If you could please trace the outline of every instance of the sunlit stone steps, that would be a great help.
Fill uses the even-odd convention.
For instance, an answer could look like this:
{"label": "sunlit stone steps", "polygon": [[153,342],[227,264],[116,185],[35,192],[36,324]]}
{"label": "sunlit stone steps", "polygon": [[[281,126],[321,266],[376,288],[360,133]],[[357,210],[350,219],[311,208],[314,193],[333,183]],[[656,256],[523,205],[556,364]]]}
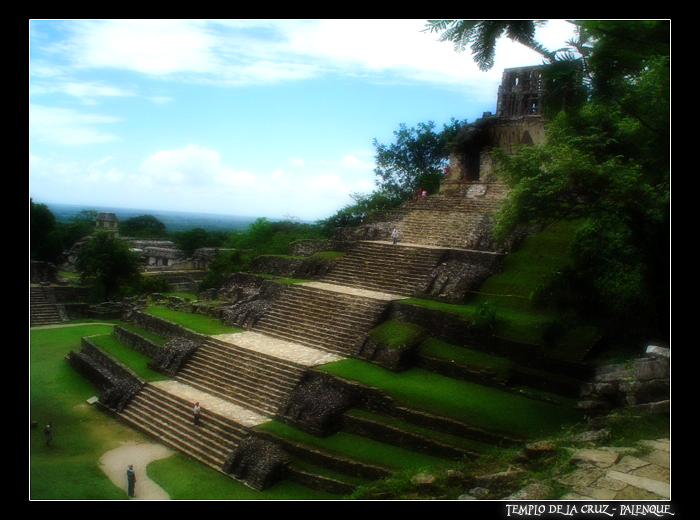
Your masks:
{"label": "sunlit stone steps", "polygon": [[[248,435],[249,429],[266,421],[265,417],[196,389],[173,381],[166,381],[159,383],[150,383],[132,399],[128,407],[118,414],[121,420],[171,447],[220,472],[226,459],[242,439]],[[192,410],[195,402],[199,402],[202,407],[202,417],[199,425],[194,425],[192,419]]]}
{"label": "sunlit stone steps", "polygon": [[491,227],[493,214],[497,211],[508,192],[508,186],[499,182],[474,182],[470,183],[455,183],[453,187],[423,199],[406,203],[403,209],[405,217],[397,226],[403,242],[449,248],[481,250],[484,234]]}
{"label": "sunlit stone steps", "polygon": [[30,286],[30,326],[46,325],[64,322],[64,318],[52,294],[52,289],[48,287],[34,286]]}
{"label": "sunlit stone steps", "polygon": [[[273,416],[289,393],[300,379],[306,367],[304,364],[280,358],[245,346],[245,341],[237,341],[238,335],[233,334],[222,337],[210,337],[196,351],[176,376],[177,380],[221,398],[231,401],[267,416]],[[261,336],[258,341],[266,341]]]}
{"label": "sunlit stone steps", "polygon": [[381,296],[377,298],[367,296],[368,292],[360,295],[340,290],[328,290],[329,285],[299,284],[287,291],[255,325],[254,331],[266,335],[345,356],[353,354],[357,342],[373,326],[377,323],[387,306],[388,300]]}
{"label": "sunlit stone steps", "polygon": [[377,242],[363,241],[358,243],[321,278],[323,282],[355,287],[392,294],[410,296],[415,292],[417,287],[423,284],[444,253],[439,249],[400,244],[395,245],[387,242]]}

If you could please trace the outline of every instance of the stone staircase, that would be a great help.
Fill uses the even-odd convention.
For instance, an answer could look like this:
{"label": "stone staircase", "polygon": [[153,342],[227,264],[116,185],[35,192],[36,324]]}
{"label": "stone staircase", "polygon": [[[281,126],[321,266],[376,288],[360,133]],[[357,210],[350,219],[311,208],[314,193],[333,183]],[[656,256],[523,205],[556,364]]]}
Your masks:
{"label": "stone staircase", "polygon": [[313,284],[298,284],[286,292],[258,322],[254,327],[254,331],[280,339],[290,341],[321,350],[349,356],[353,354],[358,340],[364,337],[365,333],[377,323],[387,307],[387,300],[361,294],[350,294],[333,290],[331,285]]}
{"label": "stone staircase", "polygon": [[35,286],[30,286],[30,326],[36,326],[54,324],[59,323],[65,320],[60,308],[56,301],[51,287]]}
{"label": "stone staircase", "polygon": [[392,294],[409,296],[415,293],[418,286],[425,281],[427,277],[443,256],[443,251],[439,249],[409,245],[396,245],[379,242],[362,241],[357,243],[321,280],[328,283],[355,287]]}
{"label": "stone staircase", "polygon": [[416,245],[426,245],[450,248],[480,250],[490,247],[483,245],[483,231],[487,230],[492,216],[508,193],[508,187],[503,183],[471,182],[457,185],[457,187],[429,196],[425,199],[409,202],[404,206],[405,216],[397,226],[400,236],[400,241]]}
{"label": "stone staircase", "polygon": [[[199,394],[190,388],[172,382],[148,384],[132,399],[127,407],[118,414],[122,421],[139,430],[158,439],[162,443],[187,455],[207,466],[221,472],[226,459],[242,439],[248,436],[250,427],[267,419],[261,418],[256,420],[253,414],[244,412],[251,420],[246,424],[235,411],[231,413],[216,410],[234,409],[228,403],[217,400],[210,395],[203,393]],[[192,420],[192,409],[195,401],[200,400],[206,404],[200,424],[195,426]]]}
{"label": "stone staircase", "polygon": [[301,378],[306,368],[302,365],[263,353],[253,351],[230,342],[212,337],[197,349],[186,365],[178,374],[175,379],[213,395],[240,405],[263,415],[271,417],[276,413],[284,400]]}
{"label": "stone staircase", "polygon": [[[250,437],[252,428],[268,421],[275,415],[285,399],[305,373],[308,367],[338,360],[338,356],[313,350],[303,346],[273,339],[251,332],[209,336],[172,380],[145,384],[124,409],[118,412],[111,410],[120,420],[201,463],[226,475],[225,467],[227,460],[243,440]],[[202,408],[200,425],[193,425],[192,411],[195,402],[199,402]],[[319,480],[317,475],[304,475],[304,479]],[[302,472],[290,470],[290,474],[298,478]]]}

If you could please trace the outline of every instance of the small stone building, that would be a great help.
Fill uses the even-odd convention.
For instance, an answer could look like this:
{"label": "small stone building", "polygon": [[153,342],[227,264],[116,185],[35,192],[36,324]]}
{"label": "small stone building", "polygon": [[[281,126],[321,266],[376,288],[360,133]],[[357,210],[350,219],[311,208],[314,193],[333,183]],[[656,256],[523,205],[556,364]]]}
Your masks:
{"label": "small stone building", "polygon": [[178,249],[171,243],[167,244],[147,244],[139,251],[143,258],[147,267],[172,267],[186,260],[184,253]]}
{"label": "small stone building", "polygon": [[111,233],[118,237],[118,219],[116,215],[117,214],[104,212],[98,214],[95,224],[95,231],[103,231]]}

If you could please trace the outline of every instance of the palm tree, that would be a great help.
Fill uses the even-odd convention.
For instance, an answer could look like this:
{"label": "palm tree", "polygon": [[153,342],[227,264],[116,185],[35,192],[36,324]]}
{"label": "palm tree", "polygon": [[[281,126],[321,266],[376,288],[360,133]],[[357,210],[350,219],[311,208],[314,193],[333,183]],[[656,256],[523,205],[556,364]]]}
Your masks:
{"label": "palm tree", "polygon": [[553,60],[556,53],[546,49],[535,40],[535,32],[537,28],[546,24],[545,20],[538,21],[530,20],[428,20],[424,32],[442,33],[438,41],[452,41],[456,52],[461,52],[470,46],[475,61],[481,71],[489,70],[493,67],[495,59],[495,48],[497,40],[504,35],[514,41],[522,44],[539,53],[549,62]]}

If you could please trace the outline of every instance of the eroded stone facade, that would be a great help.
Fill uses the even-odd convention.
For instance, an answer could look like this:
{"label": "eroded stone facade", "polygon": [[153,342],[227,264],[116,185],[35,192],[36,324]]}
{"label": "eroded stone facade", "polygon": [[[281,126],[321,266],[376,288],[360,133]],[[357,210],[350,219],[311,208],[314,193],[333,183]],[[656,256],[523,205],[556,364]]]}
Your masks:
{"label": "eroded stone facade", "polygon": [[497,181],[490,152],[496,147],[514,154],[520,146],[543,144],[545,138],[544,129],[543,100],[545,95],[544,80],[541,67],[522,67],[504,70],[502,83],[499,89],[496,115],[487,112],[479,119],[461,129],[450,151],[449,170],[441,186],[442,190],[450,189],[452,184],[467,181]]}

